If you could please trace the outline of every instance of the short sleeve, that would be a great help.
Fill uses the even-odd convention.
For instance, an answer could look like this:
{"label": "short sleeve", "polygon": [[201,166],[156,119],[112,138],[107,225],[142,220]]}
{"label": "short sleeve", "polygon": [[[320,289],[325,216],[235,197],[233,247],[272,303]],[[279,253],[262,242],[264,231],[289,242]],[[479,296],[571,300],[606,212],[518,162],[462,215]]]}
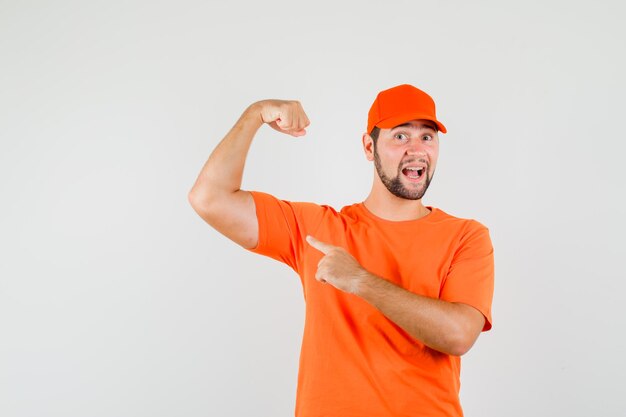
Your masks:
{"label": "short sleeve", "polygon": [[288,265],[298,273],[303,244],[307,234],[311,234],[319,223],[322,215],[323,207],[316,204],[304,202],[293,202],[279,199],[267,193],[256,191],[250,191],[254,200],[258,226],[258,243],[256,247],[247,249],[252,252],[270,257]]}
{"label": "short sleeve", "polygon": [[455,252],[439,298],[451,302],[461,302],[472,306],[479,310],[485,317],[486,321],[482,331],[489,331],[492,327],[491,307],[494,289],[494,252],[488,229],[477,221],[471,220],[465,234],[461,238],[460,244]]}

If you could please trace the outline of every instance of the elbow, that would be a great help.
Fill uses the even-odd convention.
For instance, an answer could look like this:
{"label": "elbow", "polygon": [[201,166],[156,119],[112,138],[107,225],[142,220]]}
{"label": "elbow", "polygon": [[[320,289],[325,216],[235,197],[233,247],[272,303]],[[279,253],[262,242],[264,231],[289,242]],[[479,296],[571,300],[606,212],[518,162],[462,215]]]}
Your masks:
{"label": "elbow", "polygon": [[460,343],[450,346],[449,352],[447,352],[451,355],[456,356],[462,356],[467,353],[470,349],[471,345]]}
{"label": "elbow", "polygon": [[197,192],[196,192],[192,189],[188,194],[187,198],[189,203],[194,209],[194,210],[198,211],[198,207],[200,207],[201,203],[201,199]]}
{"label": "elbow", "polygon": [[187,196],[188,201],[191,206],[195,208],[199,203],[199,197],[197,192],[193,189],[191,190],[190,190]]}
{"label": "elbow", "polygon": [[451,324],[450,330],[448,333],[449,337],[447,342],[451,355],[460,356],[465,355],[473,346],[480,334],[484,326],[485,318],[481,313],[470,307],[463,306],[459,306],[463,314],[456,318]]}
{"label": "elbow", "polygon": [[468,332],[462,332],[458,331],[456,335],[449,340],[448,347],[448,354],[455,356],[462,356],[466,354],[473,346],[475,342],[476,337]]}
{"label": "elbow", "polygon": [[211,216],[213,210],[212,207],[215,207],[214,200],[211,196],[204,193],[202,194],[192,189],[188,194],[188,201],[196,213],[206,220]]}
{"label": "elbow", "polygon": [[204,211],[216,205],[218,201],[222,201],[234,192],[219,186],[214,183],[209,181],[205,181],[201,183],[197,181],[188,193],[188,200],[192,207],[197,211]]}
{"label": "elbow", "polygon": [[214,197],[215,193],[213,190],[209,190],[205,187],[206,188],[193,187],[188,193],[188,201],[192,207],[196,210],[205,208],[210,206],[215,199]]}

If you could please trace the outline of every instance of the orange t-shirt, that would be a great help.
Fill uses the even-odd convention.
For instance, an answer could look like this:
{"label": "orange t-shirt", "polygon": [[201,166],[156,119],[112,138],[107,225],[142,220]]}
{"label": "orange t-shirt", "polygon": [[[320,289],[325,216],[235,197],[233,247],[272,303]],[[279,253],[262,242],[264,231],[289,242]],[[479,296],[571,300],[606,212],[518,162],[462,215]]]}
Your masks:
{"label": "orange t-shirt", "polygon": [[459,395],[460,358],[431,349],[411,336],[363,299],[315,280],[317,265],[323,254],[308,244],[304,238],[309,234],[322,241],[346,249],[365,269],[414,293],[438,299],[469,304],[482,312],[486,319],[483,331],[491,329],[491,305],[494,282],[493,250],[488,229],[477,221],[454,217],[437,208],[426,206],[432,211],[421,219],[405,221],[390,221],[375,216],[361,203],[346,206],[339,213],[329,206],[303,202],[291,202],[278,199],[270,194],[253,191],[259,228],[259,243],[250,251],[268,256],[287,264],[299,274],[303,286],[306,308],[304,331],[301,350],[295,413],[296,417],[366,417],[463,416]]}

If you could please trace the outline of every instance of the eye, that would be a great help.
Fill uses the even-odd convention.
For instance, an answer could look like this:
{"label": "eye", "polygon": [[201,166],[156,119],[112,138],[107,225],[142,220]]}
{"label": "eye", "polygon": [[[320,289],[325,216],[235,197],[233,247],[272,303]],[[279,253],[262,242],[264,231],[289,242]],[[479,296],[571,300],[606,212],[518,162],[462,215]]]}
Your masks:
{"label": "eye", "polygon": [[408,139],[408,136],[404,133],[398,133],[394,135],[394,138],[402,140],[404,140]]}
{"label": "eye", "polygon": [[429,134],[427,134],[423,136],[423,139],[430,141],[434,140],[433,139],[433,137]]}

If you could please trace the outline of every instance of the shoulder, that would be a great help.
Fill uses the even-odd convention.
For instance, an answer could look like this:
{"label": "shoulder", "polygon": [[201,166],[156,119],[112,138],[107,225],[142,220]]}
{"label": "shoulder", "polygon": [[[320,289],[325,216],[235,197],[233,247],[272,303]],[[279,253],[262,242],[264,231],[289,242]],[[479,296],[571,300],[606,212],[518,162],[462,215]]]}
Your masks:
{"label": "shoulder", "polygon": [[482,245],[491,246],[490,230],[484,223],[474,218],[463,217],[450,214],[440,209],[435,209],[438,211],[435,222],[441,227],[441,231],[451,236],[462,246],[469,243],[480,242]]}
{"label": "shoulder", "polygon": [[473,218],[462,217],[455,215],[453,215],[439,208],[434,208],[437,212],[436,220],[444,224],[449,226],[458,228],[471,230],[482,229],[488,229],[486,225],[479,221]]}
{"label": "shoulder", "polygon": [[341,215],[330,205],[307,201],[301,201],[279,198],[269,193],[258,191],[250,191],[258,210],[281,212],[285,214],[289,212],[299,217],[304,217],[308,218],[313,217],[319,218],[326,217],[337,217]]}

